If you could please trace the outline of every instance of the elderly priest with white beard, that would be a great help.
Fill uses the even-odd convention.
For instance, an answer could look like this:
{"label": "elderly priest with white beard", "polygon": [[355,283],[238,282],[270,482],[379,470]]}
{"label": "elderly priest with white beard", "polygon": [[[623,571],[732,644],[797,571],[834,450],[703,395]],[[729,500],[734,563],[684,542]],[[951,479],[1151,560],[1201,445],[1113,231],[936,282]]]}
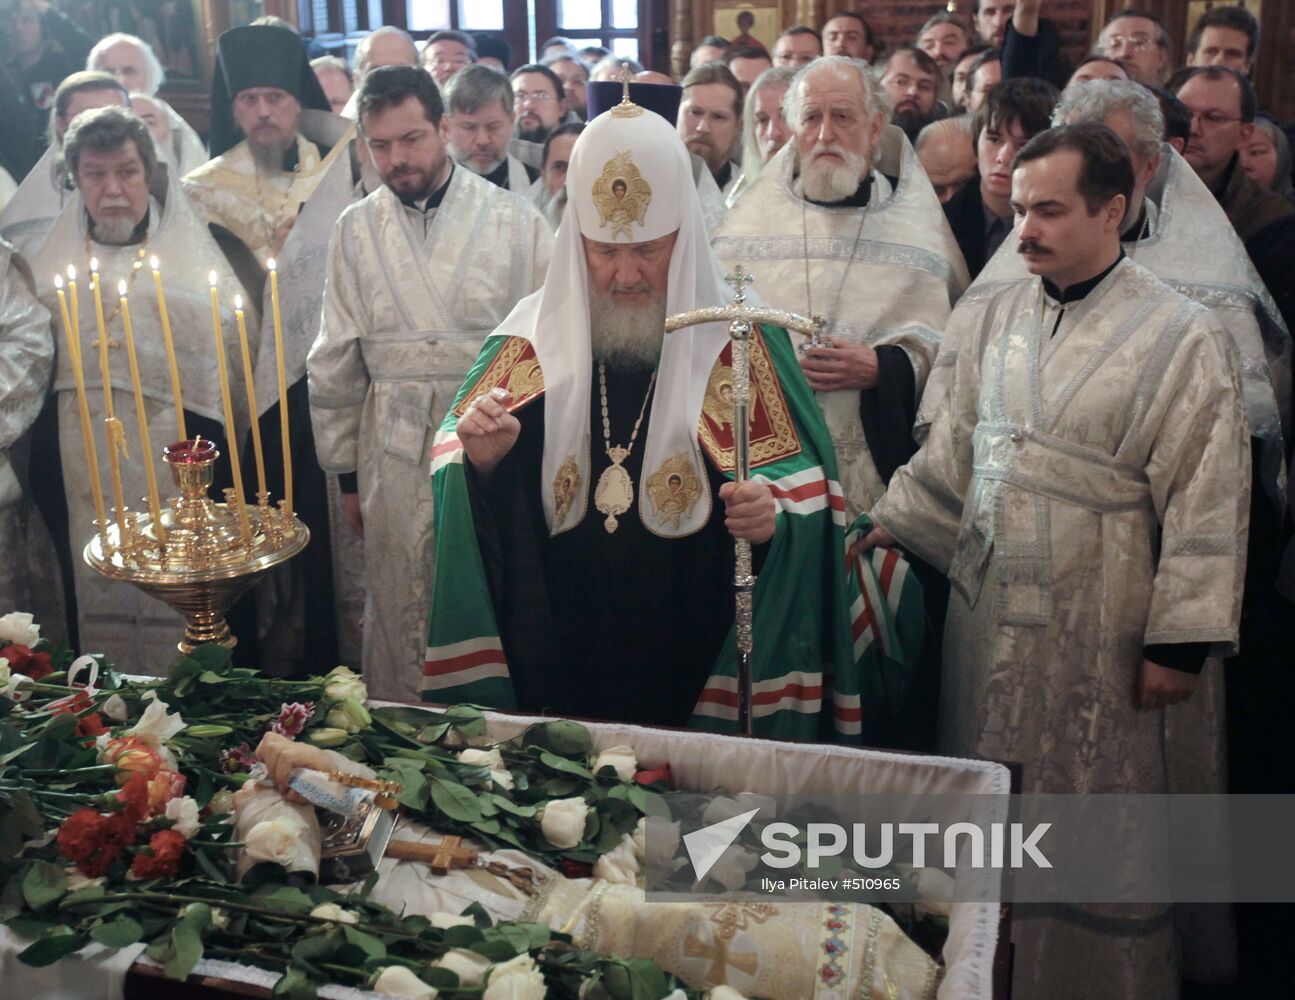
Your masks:
{"label": "elderly priest with white beard", "polygon": [[[237,329],[231,307],[242,287],[200,217],[157,160],[152,137],[144,122],[125,108],[101,108],[82,113],[72,123],[63,142],[68,169],[77,189],[31,260],[41,301],[54,317],[61,315],[52,279],[73,267],[79,284],[78,336],[88,404],[97,439],[103,495],[113,503],[103,426],[108,414],[102,372],[107,369],[113,414],[120,422],[125,447],[121,464],[125,504],[137,511],[148,489],[143,461],[151,461],[159,484],[172,482],[160,449],[184,436],[214,440],[225,453],[220,385],[215,364],[209,274],[216,274],[233,399],[245,399]],[[63,570],[74,648],[103,653],[121,670],[153,674],[173,662],[180,616],[142,591],[94,573],[79,556],[94,528],[95,512],[78,412],[75,379],[67,338],[58,329],[54,393],[38,425],[48,426],[47,444],[33,450],[33,482]],[[119,300],[121,283],[130,309],[153,455],[142,454]],[[180,377],[185,433],[181,434],[152,271],[154,258],[160,266]],[[87,282],[93,262],[98,265],[109,358],[101,363],[95,304]],[[223,454],[217,481],[229,482],[227,459]],[[240,434],[248,428],[244,409],[235,409]],[[256,329],[255,305],[246,303],[249,327]]]}
{"label": "elderly priest with white beard", "polygon": [[752,480],[735,485],[731,354],[726,323],[713,323],[664,334],[665,316],[730,302],[734,296],[709,248],[687,151],[670,124],[626,99],[594,120],[574,145],[567,176],[568,206],[544,287],[522,301],[488,340],[432,448],[438,555],[422,694],[426,697],[581,716],[732,731],[738,713],[733,621],[734,537],[751,542],[758,574],[754,597],[754,730],[763,736],[858,739],[861,717],[874,708],[849,629],[859,586],[846,574],[842,500],[831,443],[786,331],[763,325],[752,344]]}
{"label": "elderly priest with white beard", "polygon": [[759,179],[727,213],[715,233],[712,248],[724,267],[740,264],[756,276],[756,289],[771,306],[826,318],[829,345],[809,351],[801,363],[832,431],[850,515],[866,510],[881,494],[890,475],[917,449],[910,432],[919,398],[951,309],[968,282],[963,260],[935,194],[902,132],[886,124],[886,96],[865,63],[838,56],[815,60],[795,77],[784,101],[792,140],[762,169]]}

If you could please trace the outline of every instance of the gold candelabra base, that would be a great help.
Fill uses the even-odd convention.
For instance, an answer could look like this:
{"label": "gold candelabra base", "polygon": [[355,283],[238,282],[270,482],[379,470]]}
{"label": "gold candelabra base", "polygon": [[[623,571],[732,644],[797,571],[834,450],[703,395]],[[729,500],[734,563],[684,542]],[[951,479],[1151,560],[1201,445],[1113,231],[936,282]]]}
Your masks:
{"label": "gold candelabra base", "polygon": [[102,524],[84,548],[83,558],[92,569],[108,578],[126,580],[183,615],[187,628],[177,648],[186,654],[205,642],[232,647],[237,643],[224,618],[232,604],[267,571],[298,554],[309,542],[309,530],[291,511],[269,505],[268,494],[259,494],[257,505],[243,504],[241,512],[233,490],[225,490],[225,504],[214,503],[208,496],[214,463],[219,454],[213,443],[199,438],[170,445],[163,452],[181,496],[170,498],[168,509],[161,511],[160,526],[149,515],[127,510],[118,513],[114,523]]}

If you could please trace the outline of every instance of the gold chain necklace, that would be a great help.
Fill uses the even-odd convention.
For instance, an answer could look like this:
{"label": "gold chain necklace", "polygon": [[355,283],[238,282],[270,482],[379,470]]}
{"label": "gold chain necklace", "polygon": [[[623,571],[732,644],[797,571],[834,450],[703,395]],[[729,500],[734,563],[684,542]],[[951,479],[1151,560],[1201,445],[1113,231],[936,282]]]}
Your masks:
{"label": "gold chain necklace", "polygon": [[611,445],[611,438],[604,362],[600,358],[598,367],[599,375],[602,420],[606,453],[612,464],[603,471],[596,486],[594,498],[596,510],[606,515],[605,528],[608,533],[613,533],[618,527],[617,515],[625,514],[633,504],[634,490],[632,479],[622,464],[629,456],[633,447],[653,389],[657,372],[653,370],[643,403],[626,447]]}
{"label": "gold chain necklace", "polygon": [[[858,228],[851,249],[850,255],[841,274],[836,293],[830,311],[826,314],[831,329],[835,329],[837,321],[836,313],[840,303],[847,277],[856,258],[858,247],[869,210],[872,204],[871,198],[869,204],[862,207]],[[806,199],[802,196],[801,200],[802,216],[802,228],[807,304],[807,315],[815,316],[812,305],[812,287],[810,269]]]}
{"label": "gold chain necklace", "polygon": [[[128,296],[137,276],[142,269],[151,233],[146,233],[126,278],[126,296]],[[117,295],[112,310],[104,318],[106,328],[117,315],[120,309],[121,295]],[[90,235],[88,231],[85,240],[85,247],[88,273],[96,274],[89,266],[90,261],[94,259],[92,252]],[[100,283],[102,297],[104,277],[100,272],[98,276]],[[111,285],[108,295],[112,296]]]}

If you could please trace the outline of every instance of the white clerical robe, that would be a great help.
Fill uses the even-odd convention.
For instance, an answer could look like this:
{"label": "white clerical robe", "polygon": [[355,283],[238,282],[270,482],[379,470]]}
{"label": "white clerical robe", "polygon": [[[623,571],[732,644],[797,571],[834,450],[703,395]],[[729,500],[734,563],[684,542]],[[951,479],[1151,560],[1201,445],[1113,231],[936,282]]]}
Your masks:
{"label": "white clerical robe", "polygon": [[0,578],[0,607],[15,610],[32,610],[32,581],[27,554],[31,549],[32,508],[25,502],[10,452],[30,428],[39,415],[53,366],[54,348],[47,310],[35,298],[32,279],[11,245],[0,239],[0,545],[10,556],[10,567]]}
{"label": "white clerical robe", "polygon": [[[756,181],[727,212],[713,238],[713,249],[726,270],[738,263],[755,276],[755,289],[767,305],[807,315],[814,313],[827,316],[826,335],[852,342],[902,347],[912,366],[919,398],[953,305],[967,284],[966,268],[936,196],[902,132],[888,126],[873,171],[870,203],[864,208],[829,208],[809,203],[793,189],[796,149],[789,143],[764,168]],[[849,518],[869,508],[885,489],[868,447],[860,413],[860,390],[817,393],[836,447]],[[898,178],[893,191],[884,174]]]}
{"label": "white clerical robe", "polygon": [[[114,415],[121,421],[129,457],[121,456],[124,502],[131,511],[146,511],[147,480],[117,293],[119,279],[129,280],[128,298],[153,453],[151,457],[162,503],[177,491],[161,450],[179,437],[157,297],[147,258],[159,258],[186,410],[224,424],[217,369],[208,274],[215,270],[235,420],[240,436],[249,428],[238,333],[233,312],[233,298],[244,290],[178,185],[154,186],[159,197],[151,200],[148,243],[123,246],[104,245],[88,239],[86,210],[79,194],[74,195],[33,257],[33,273],[47,277],[37,285],[41,301],[54,317],[60,317],[51,277],[73,263],[79,278],[79,334],[84,377],[104,498],[112,519],[113,494],[104,426],[106,414],[94,302],[87,280],[90,257],[97,257],[109,346],[110,380]],[[116,668],[133,673],[161,675],[175,660],[185,621],[167,606],[128,583],[101,577],[80,556],[95,529],[95,516],[72,367],[61,322],[57,320],[57,363],[53,387],[57,397],[60,453],[66,496],[82,652],[105,653]],[[254,304],[246,302],[248,332],[254,341],[259,317]],[[249,498],[255,495],[255,483],[244,483]]]}
{"label": "white clerical robe", "polygon": [[0,237],[11,243],[25,259],[30,259],[31,255],[46,236],[55,218],[74,194],[64,182],[60,162],[61,147],[51,145],[22,180],[0,213]]}
{"label": "white clerical robe", "polygon": [[[1057,793],[1163,793],[1173,789],[1164,751],[1170,728],[1190,724],[1204,745],[1223,720],[1200,712],[1200,697],[1162,711],[1138,711],[1134,697],[1147,644],[1203,643],[1226,655],[1237,643],[1248,519],[1250,454],[1236,348],[1217,320],[1126,258],[1082,300],[1059,307],[1035,277],[960,304],[949,329],[960,345],[947,397],[920,452],[896,473],[872,515],[904,545],[949,574],[952,590],[945,632],[940,728],[942,752],[1022,762],[1025,791]],[[1174,996],[1173,929],[1160,908],[1147,914],[1141,937],[1068,920],[1018,920],[1016,982],[1022,996]]]}
{"label": "white clerical robe", "polygon": [[[1280,494],[1280,476],[1290,428],[1283,435],[1282,414],[1290,414],[1292,341],[1273,299],[1253,267],[1241,241],[1213,195],[1182,157],[1167,144],[1162,146],[1160,169],[1145,193],[1145,231],[1125,233],[1125,253],[1172,288],[1210,310],[1233,339],[1240,353],[1242,382],[1251,435],[1262,443],[1263,486],[1275,500]],[[968,290],[968,298],[996,293],[1006,284],[1031,280],[1012,233]],[[920,440],[946,395],[958,347],[955,338],[945,336],[918,413],[917,430]]]}
{"label": "white clerical robe", "polygon": [[455,168],[441,204],[428,225],[384,186],[342,214],[332,240],[320,333],[307,361],[316,446],[322,468],[333,473],[358,472],[368,582],[363,641],[363,671],[371,693],[381,698],[415,698],[424,654],[433,551],[430,458],[432,436],[477,356],[482,341],[518,300],[540,286],[552,249],[552,234],[542,217],[524,198],[501,189],[460,166]]}
{"label": "white clerical robe", "polygon": [[[266,173],[258,167],[246,140],[184,177],[184,190],[210,223],[218,224],[238,236],[263,266],[274,256],[273,239],[281,226],[293,220],[338,159],[349,159],[354,124],[324,111],[303,110],[296,140],[297,165],[291,172]],[[321,144],[330,147],[321,153]]]}

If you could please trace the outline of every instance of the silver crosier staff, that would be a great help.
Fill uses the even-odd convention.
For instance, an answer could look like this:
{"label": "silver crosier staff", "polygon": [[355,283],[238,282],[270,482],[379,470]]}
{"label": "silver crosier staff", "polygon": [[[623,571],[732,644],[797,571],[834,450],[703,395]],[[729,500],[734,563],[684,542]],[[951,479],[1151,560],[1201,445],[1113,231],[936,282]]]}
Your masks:
{"label": "silver crosier staff", "polygon": [[[750,479],[749,430],[750,404],[750,343],[755,326],[761,323],[782,327],[810,338],[802,349],[821,344],[824,320],[817,316],[810,318],[779,310],[745,306],[746,286],[755,281],[739,264],[724,280],[735,289],[733,304],[724,306],[700,308],[669,316],[664,324],[667,333],[698,324],[727,321],[732,345],[734,479],[738,485]],[[735,630],[739,702],[738,711],[739,731],[746,736],[752,733],[753,593],[756,581],[752,568],[750,541],[738,538],[735,542]]]}

